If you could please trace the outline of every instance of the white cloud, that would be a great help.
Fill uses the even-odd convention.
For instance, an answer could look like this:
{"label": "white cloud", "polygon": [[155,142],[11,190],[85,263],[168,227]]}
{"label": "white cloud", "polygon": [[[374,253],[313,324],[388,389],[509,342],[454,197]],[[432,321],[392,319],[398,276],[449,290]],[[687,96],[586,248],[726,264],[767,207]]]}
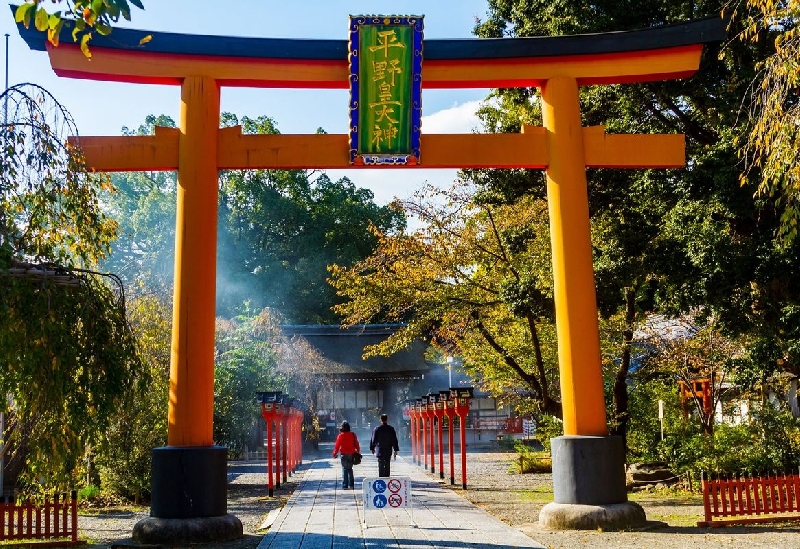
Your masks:
{"label": "white cloud", "polygon": [[480,128],[480,121],[475,114],[476,110],[481,106],[482,101],[469,101],[459,105],[430,114],[422,117],[422,130],[423,134],[427,133],[434,134],[455,134],[472,133]]}

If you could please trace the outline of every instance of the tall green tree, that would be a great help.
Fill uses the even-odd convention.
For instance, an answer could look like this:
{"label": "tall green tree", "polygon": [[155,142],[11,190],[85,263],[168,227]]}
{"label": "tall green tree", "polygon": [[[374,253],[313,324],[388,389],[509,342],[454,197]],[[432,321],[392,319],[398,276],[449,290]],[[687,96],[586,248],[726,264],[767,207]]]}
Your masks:
{"label": "tall green tree", "polygon": [[259,312],[230,319],[217,318],[216,339],[214,413],[214,439],[216,444],[223,445],[234,455],[241,455],[252,439],[253,428],[263,425],[260,409],[255,400],[255,391],[286,391],[287,377],[278,371],[278,344],[281,339],[279,328],[280,316],[267,308]]}
{"label": "tall green tree", "polygon": [[747,139],[742,141],[742,154],[745,164],[742,180],[747,181],[754,171],[760,179],[757,192],[773,201],[781,219],[777,234],[788,245],[796,239],[800,217],[800,164],[796,152],[800,146],[797,129],[800,119],[800,103],[798,95],[800,84],[800,36],[796,24],[800,16],[800,5],[795,1],[747,0],[748,9],[739,14],[744,20],[745,28],[740,38],[762,48],[764,43],[772,50],[771,54],[757,62],[758,72],[745,103],[749,105],[751,127]]}
{"label": "tall green tree", "polygon": [[116,232],[116,223],[100,207],[100,194],[108,189],[108,180],[89,171],[79,151],[68,144],[66,136],[78,134],[70,116],[46,90],[30,85],[10,87],[0,98],[0,102],[8,105],[8,121],[0,132],[0,271],[0,393],[0,409],[10,419],[3,434],[4,452],[18,450],[25,463],[22,480],[32,490],[71,486],[70,477],[85,448],[104,432],[122,399],[135,389],[135,380],[141,368],[125,313],[124,295],[119,278],[92,271],[107,252]]}
{"label": "tall green tree", "polygon": [[126,394],[116,410],[108,427],[99,438],[88,450],[87,461],[95,463],[101,490],[137,502],[149,499],[152,478],[151,458],[153,449],[167,444],[167,430],[172,310],[168,300],[159,295],[150,294],[134,298],[128,304],[127,313],[135,337],[137,352],[145,368],[137,378],[137,390]]}
{"label": "tall green tree", "polygon": [[[611,315],[624,310],[626,321],[619,337],[621,343],[616,378],[612,428],[624,435],[630,350],[634,322],[648,312],[659,311],[671,314],[698,309],[704,314],[714,314],[724,334],[752,333],[771,354],[759,367],[796,370],[796,358],[791,350],[797,340],[793,330],[785,331],[799,295],[797,286],[785,276],[797,266],[797,249],[779,250],[773,239],[778,218],[770,202],[754,197],[759,182],[754,173],[739,184],[739,145],[749,129],[738,108],[756,74],[757,63],[770,54],[770,48],[732,41],[725,44],[725,56],[719,56],[723,45],[706,45],[698,73],[690,79],[620,86],[589,87],[581,89],[581,107],[584,125],[603,124],[611,133],[685,133],[688,161],[686,170],[648,171],[588,170],[588,181],[598,299],[601,315]],[[726,2],[596,2],[590,5],[579,2],[562,2],[556,11],[551,3],[540,1],[490,0],[487,18],[476,25],[476,33],[482,37],[537,36],[616,31],[655,26],[720,14]],[[537,89],[494,91],[497,107],[484,109],[488,127],[496,131],[518,131],[520,120],[538,122],[540,118]],[[516,177],[484,171],[474,179],[500,199],[511,201],[541,188],[540,176],[518,173]],[[741,21],[733,20],[732,33],[742,30]]]}
{"label": "tall green tree", "polygon": [[[405,217],[396,207],[375,205],[371,190],[356,187],[347,177],[334,182],[326,175],[309,173],[299,170],[225,171],[221,176],[218,250],[218,311],[231,315],[246,299],[253,308],[271,307],[279,310],[289,323],[336,323],[337,319],[329,309],[337,301],[333,291],[326,283],[327,265],[334,263],[350,265],[369,254],[377,242],[370,229],[373,225],[384,231],[395,231],[405,225]],[[254,119],[244,117],[240,121],[232,114],[223,114],[223,126],[241,125],[244,133],[278,133],[273,120],[264,116]]]}
{"label": "tall green tree", "polygon": [[[114,190],[104,196],[104,205],[107,212],[119,223],[118,236],[113,245],[113,254],[102,263],[103,268],[119,275],[129,288],[141,288],[146,292],[156,292],[166,297],[171,296],[174,262],[176,196],[177,181],[176,172],[157,171],[153,172],[128,172],[111,174],[111,183]],[[175,128],[176,124],[170,117],[149,115],[143,124],[133,130],[123,127],[122,135],[153,135],[156,126]]]}
{"label": "tall green tree", "polygon": [[378,322],[404,322],[405,326],[382,343],[366,350],[367,356],[394,353],[417,339],[427,339],[446,354],[461,356],[465,370],[474,376],[480,387],[492,393],[501,402],[524,410],[560,415],[561,406],[554,378],[556,370],[552,294],[546,208],[544,201],[530,197],[507,206],[476,202],[471,196],[473,188],[461,186],[449,191],[440,191],[435,201],[420,193],[416,199],[403,202],[404,209],[424,222],[424,226],[412,233],[378,234],[380,240],[374,254],[350,267],[336,265],[331,268],[331,283],[347,301],[335,307],[347,325]]}

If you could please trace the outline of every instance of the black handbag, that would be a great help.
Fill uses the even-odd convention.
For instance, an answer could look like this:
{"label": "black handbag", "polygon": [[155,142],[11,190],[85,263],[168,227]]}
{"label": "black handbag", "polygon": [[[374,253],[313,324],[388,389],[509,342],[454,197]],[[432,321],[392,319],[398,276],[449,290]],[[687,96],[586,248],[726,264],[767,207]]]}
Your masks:
{"label": "black handbag", "polygon": [[361,453],[357,452],[352,455],[352,461],[353,465],[357,465],[361,463],[363,457]]}

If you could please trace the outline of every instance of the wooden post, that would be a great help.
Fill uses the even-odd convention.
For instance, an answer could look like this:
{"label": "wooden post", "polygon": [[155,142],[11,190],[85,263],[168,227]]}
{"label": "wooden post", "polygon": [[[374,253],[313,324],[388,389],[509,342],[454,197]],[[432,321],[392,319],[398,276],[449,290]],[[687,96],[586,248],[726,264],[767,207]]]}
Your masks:
{"label": "wooden post", "polygon": [[213,78],[194,76],[185,79],[182,85],[175,247],[173,322],[170,380],[168,444],[172,446],[213,446],[213,403],[217,218],[218,174],[216,157],[220,94],[219,86]]}
{"label": "wooden post", "polygon": [[565,435],[607,435],[603,386],[600,358],[599,335],[590,232],[586,170],[577,81],[573,78],[560,76],[549,79],[541,90],[544,128],[548,131],[546,141],[550,159],[546,174],[551,237],[560,380]]}

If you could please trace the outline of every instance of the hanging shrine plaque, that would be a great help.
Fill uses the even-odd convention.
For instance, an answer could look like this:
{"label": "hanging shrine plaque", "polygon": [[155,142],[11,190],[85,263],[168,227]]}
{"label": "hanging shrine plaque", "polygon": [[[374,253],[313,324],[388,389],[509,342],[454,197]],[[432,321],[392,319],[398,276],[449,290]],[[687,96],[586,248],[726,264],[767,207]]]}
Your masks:
{"label": "hanging shrine plaque", "polygon": [[351,16],[349,48],[350,83],[350,163],[358,165],[414,165],[420,162],[421,91],[422,40],[423,18],[419,16]]}

